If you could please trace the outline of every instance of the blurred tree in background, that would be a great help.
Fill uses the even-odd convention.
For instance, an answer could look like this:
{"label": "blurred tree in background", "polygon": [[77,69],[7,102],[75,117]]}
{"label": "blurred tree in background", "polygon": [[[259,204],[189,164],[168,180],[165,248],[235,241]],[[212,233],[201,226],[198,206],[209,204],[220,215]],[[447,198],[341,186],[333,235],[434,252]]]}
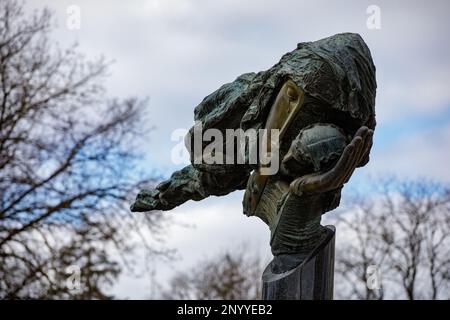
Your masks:
{"label": "blurred tree in background", "polygon": [[186,271],[179,272],[170,281],[168,289],[164,290],[162,294],[162,299],[180,299],[209,300],[213,299],[226,300],[237,300],[241,299],[248,300],[260,299],[261,295],[261,277],[263,270],[263,266],[258,256],[248,250],[238,249],[229,252],[225,252],[211,258],[202,261]]}
{"label": "blurred tree in background", "polygon": [[408,181],[400,181],[396,179],[383,179],[375,186],[377,190],[373,196],[357,196],[346,207],[346,213],[339,216],[337,224],[339,233],[336,254],[336,265],[335,294],[337,298],[368,299],[450,299],[450,186],[424,180]]}
{"label": "blurred tree in background", "polygon": [[138,176],[135,167],[140,155],[135,152],[141,132],[145,101],[130,99],[123,101],[106,99],[102,84],[108,64],[104,59],[87,62],[74,46],[62,51],[49,41],[52,24],[51,14],[46,9],[27,16],[23,10],[23,4],[10,0],[1,0],[0,5],[0,298],[109,298],[105,288],[117,277],[129,260],[131,251],[138,245],[144,246],[149,254],[165,254],[154,249],[152,240],[145,236],[145,228],[156,234],[164,223],[160,214],[133,216],[128,209],[130,191],[134,193],[140,184],[150,182]]}
{"label": "blurred tree in background", "polygon": [[[147,127],[143,113],[147,101],[135,98],[123,100],[107,99],[103,84],[109,64],[103,58],[88,62],[75,46],[62,50],[51,43],[52,17],[49,11],[43,10],[30,15],[24,14],[22,3],[12,0],[1,0],[0,5],[0,299],[26,298],[99,299],[112,298],[107,289],[123,271],[136,273],[133,252],[142,247],[149,257],[168,255],[158,241],[166,221],[159,212],[143,215],[132,215],[129,211],[130,195],[135,195],[142,184],[152,184],[151,177],[138,171],[140,156],[137,152]],[[335,297],[339,299],[450,299],[450,186],[424,181],[384,181],[376,184],[377,191],[354,198],[335,212],[326,214],[326,218],[337,225]],[[261,297],[261,275],[264,267],[258,257],[246,250],[232,250],[200,262],[189,270],[178,273],[161,293],[162,297],[172,299],[256,299]]]}

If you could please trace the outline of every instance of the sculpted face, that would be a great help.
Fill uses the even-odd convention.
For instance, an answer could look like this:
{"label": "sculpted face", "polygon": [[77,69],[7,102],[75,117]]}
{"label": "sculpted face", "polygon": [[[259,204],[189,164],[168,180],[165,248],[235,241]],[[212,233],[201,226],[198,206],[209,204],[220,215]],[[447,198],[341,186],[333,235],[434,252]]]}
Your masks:
{"label": "sculpted face", "polygon": [[304,100],[305,95],[304,91],[297,86],[293,81],[287,80],[282,86],[279,91],[270,110],[265,126],[266,129],[280,129],[280,139],[282,139],[287,128],[291,124],[295,117]]}
{"label": "sculpted face", "polygon": [[[293,122],[298,121],[299,113],[305,100],[305,92],[291,80],[286,80],[281,87],[278,92],[269,113],[265,126],[266,130],[276,129],[280,130],[279,141],[274,142],[267,139],[268,147],[268,151],[273,143],[280,144],[285,140],[292,141],[290,148],[281,161],[281,171],[274,179],[282,180],[286,183],[290,183],[295,178],[323,170],[337,160],[348,142],[343,131],[333,124],[312,123],[305,128],[299,131],[297,136],[287,137],[286,132]],[[269,176],[260,169],[264,167],[263,163],[251,176],[247,186],[247,191],[244,197],[244,212],[248,215],[254,215],[268,180]]]}
{"label": "sculpted face", "polygon": [[[287,80],[281,87],[275,98],[266,121],[265,129],[280,129],[280,139],[277,144],[289,143],[289,149],[283,154],[280,173],[273,175],[265,175],[261,169],[262,165],[250,175],[243,201],[244,213],[250,216],[256,216],[262,219],[271,229],[271,247],[274,255],[304,252],[310,251],[321,237],[323,232],[320,222],[321,215],[337,207],[340,199],[340,191],[344,183],[348,181],[355,168],[370,151],[373,131],[364,126],[359,129],[353,138],[347,135],[343,129],[332,123],[316,122],[321,119],[327,119],[326,115],[304,119],[301,117],[308,117],[308,112],[301,112],[306,100],[305,92],[291,80]],[[303,125],[298,131],[292,130],[300,121]]]}
{"label": "sculpted face", "polygon": [[[286,136],[287,129],[301,116],[300,112],[305,100],[305,92],[291,80],[286,80],[279,90],[270,109],[265,126],[266,130],[275,129],[280,130],[278,145],[285,140],[292,142],[288,151],[283,157],[281,164],[281,171],[273,176],[266,175],[261,169],[264,165],[254,171],[249,178],[243,202],[244,212],[247,216],[257,215],[270,226],[275,222],[271,217],[275,209],[272,204],[278,201],[288,192],[290,183],[296,178],[309,174],[315,173],[330,167],[336,162],[348,142],[342,130],[333,124],[313,123],[296,133],[297,136]],[[275,141],[267,141],[269,146]]]}
{"label": "sculpted face", "polygon": [[[293,81],[287,80],[282,86],[279,91],[270,110],[265,126],[266,132],[272,129],[276,129],[280,130],[279,137],[280,141],[270,141],[270,135],[267,139],[267,150],[271,152],[271,147],[272,143],[279,144],[285,134],[286,130],[295,118],[304,100],[305,94]],[[268,180],[269,175],[264,174],[260,167],[250,176],[243,202],[244,212],[247,215],[254,215]]]}

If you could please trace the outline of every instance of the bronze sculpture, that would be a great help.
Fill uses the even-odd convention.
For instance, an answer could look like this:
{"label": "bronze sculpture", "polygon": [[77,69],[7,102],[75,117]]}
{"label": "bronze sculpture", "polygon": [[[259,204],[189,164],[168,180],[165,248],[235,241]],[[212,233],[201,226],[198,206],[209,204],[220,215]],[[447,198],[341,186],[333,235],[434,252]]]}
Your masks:
{"label": "bronze sculpture", "polygon": [[[233,153],[225,141],[219,149],[232,159],[226,163],[206,163],[198,160],[192,145],[195,127],[191,128],[186,140],[192,164],[177,172],[154,189],[141,191],[130,210],[135,211],[169,210],[189,200],[200,200],[211,195],[221,196],[238,189],[245,189],[243,205],[244,213],[250,216],[258,216],[269,226],[271,233],[271,248],[275,258],[269,267],[271,273],[280,274],[291,270],[303,262],[329,234],[326,228],[320,225],[321,215],[339,206],[341,189],[351,176],[355,168],[363,166],[368,162],[375,125],[375,97],[376,89],[375,70],[369,49],[359,35],[347,33],[337,35],[314,42],[300,43],[295,50],[284,55],[279,62],[267,71],[243,74],[233,82],[226,84],[205,98],[195,109],[195,120],[202,123],[202,132],[212,128],[225,134],[227,129],[257,129],[260,136],[266,130],[276,129],[278,133],[277,141],[272,141],[268,135],[263,143],[269,152],[276,151],[282,160],[279,170],[273,174],[266,174],[264,170],[267,165],[259,156],[256,163],[237,161],[237,154],[242,153],[247,161],[250,156],[250,148],[240,149]],[[204,151],[208,144],[202,140],[200,150]],[[261,148],[261,143],[252,142]]]}

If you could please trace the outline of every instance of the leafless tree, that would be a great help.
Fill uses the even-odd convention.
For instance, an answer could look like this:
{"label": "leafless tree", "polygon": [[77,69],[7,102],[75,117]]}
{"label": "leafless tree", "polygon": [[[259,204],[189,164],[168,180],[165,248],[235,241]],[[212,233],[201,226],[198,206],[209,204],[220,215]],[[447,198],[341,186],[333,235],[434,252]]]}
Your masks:
{"label": "leafless tree", "polygon": [[170,281],[169,288],[163,291],[162,298],[169,299],[189,299],[208,300],[213,299],[232,300],[241,299],[250,300],[261,299],[261,276],[263,269],[260,259],[255,255],[245,250],[237,249],[236,250],[220,254],[212,258],[201,261],[196,265],[186,271],[182,271],[175,275]]}
{"label": "leafless tree", "polygon": [[1,0],[0,5],[0,298],[109,298],[104,285],[111,284],[129,261],[129,253],[138,244],[145,245],[150,254],[162,253],[151,249],[153,239],[145,235],[159,230],[163,221],[158,213],[138,217],[130,214],[128,207],[128,195],[142,183],[149,182],[136,169],[140,154],[136,153],[142,128],[144,100],[130,99],[123,101],[107,99],[102,83],[108,64],[103,58],[87,62],[75,46],[63,51],[50,42],[49,34],[53,26],[51,13],[45,9],[30,15],[24,13],[23,4],[12,0]]}
{"label": "leafless tree", "polygon": [[[450,186],[424,180],[408,181],[400,181],[396,179],[380,181],[372,196],[363,196],[353,202],[351,208],[346,208],[347,213],[341,214],[338,220],[339,232],[343,237],[338,240],[336,256],[337,260],[336,271],[337,296],[343,298],[372,299],[450,299]],[[367,271],[371,265],[379,272],[371,276],[379,276],[379,288],[373,288],[370,284],[371,273]]]}
{"label": "leafless tree", "polygon": [[[401,180],[393,179],[376,180],[369,188],[371,192],[344,199],[343,208],[334,213],[334,218],[327,217],[327,223],[337,224],[336,262],[335,271],[335,298],[340,299],[450,299],[450,186],[425,180]],[[162,297],[172,299],[251,299],[260,298],[261,278],[263,267],[258,256],[247,256],[248,250],[234,250],[200,262],[195,266],[186,271],[178,273],[171,281],[168,289],[164,291]]]}

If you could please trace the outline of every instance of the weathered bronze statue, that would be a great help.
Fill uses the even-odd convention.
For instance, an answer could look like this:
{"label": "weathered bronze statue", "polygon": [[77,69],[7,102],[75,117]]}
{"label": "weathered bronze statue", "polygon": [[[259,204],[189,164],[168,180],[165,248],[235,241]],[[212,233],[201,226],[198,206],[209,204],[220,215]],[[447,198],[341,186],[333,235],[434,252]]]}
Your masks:
{"label": "weathered bronze statue", "polygon": [[[272,141],[268,135],[264,141],[269,152],[279,152],[280,168],[275,174],[268,174],[263,170],[268,166],[259,159],[254,163],[238,161],[237,156],[241,151],[247,161],[250,156],[249,148],[235,152],[227,163],[206,163],[198,160],[192,147],[195,128],[191,128],[186,140],[192,164],[173,174],[170,179],[160,184],[153,190],[142,190],[130,209],[134,211],[169,210],[189,200],[200,200],[212,195],[221,196],[240,189],[245,189],[243,204],[244,213],[249,216],[258,216],[269,226],[271,233],[271,247],[274,259],[268,268],[271,274],[283,274],[295,268],[310,257],[315,248],[327,238],[330,230],[320,225],[321,215],[339,206],[341,190],[356,168],[368,163],[375,123],[375,99],[376,87],[375,70],[369,49],[359,35],[347,33],[337,35],[314,42],[300,43],[295,50],[284,55],[279,62],[267,71],[243,74],[233,82],[226,84],[205,98],[195,109],[195,120],[201,122],[203,132],[214,127],[225,135],[228,129],[258,129],[261,136],[261,129],[279,129],[278,141]],[[226,156],[230,158],[228,140],[220,150],[229,150]],[[200,150],[207,148],[207,141],[202,143]]]}

